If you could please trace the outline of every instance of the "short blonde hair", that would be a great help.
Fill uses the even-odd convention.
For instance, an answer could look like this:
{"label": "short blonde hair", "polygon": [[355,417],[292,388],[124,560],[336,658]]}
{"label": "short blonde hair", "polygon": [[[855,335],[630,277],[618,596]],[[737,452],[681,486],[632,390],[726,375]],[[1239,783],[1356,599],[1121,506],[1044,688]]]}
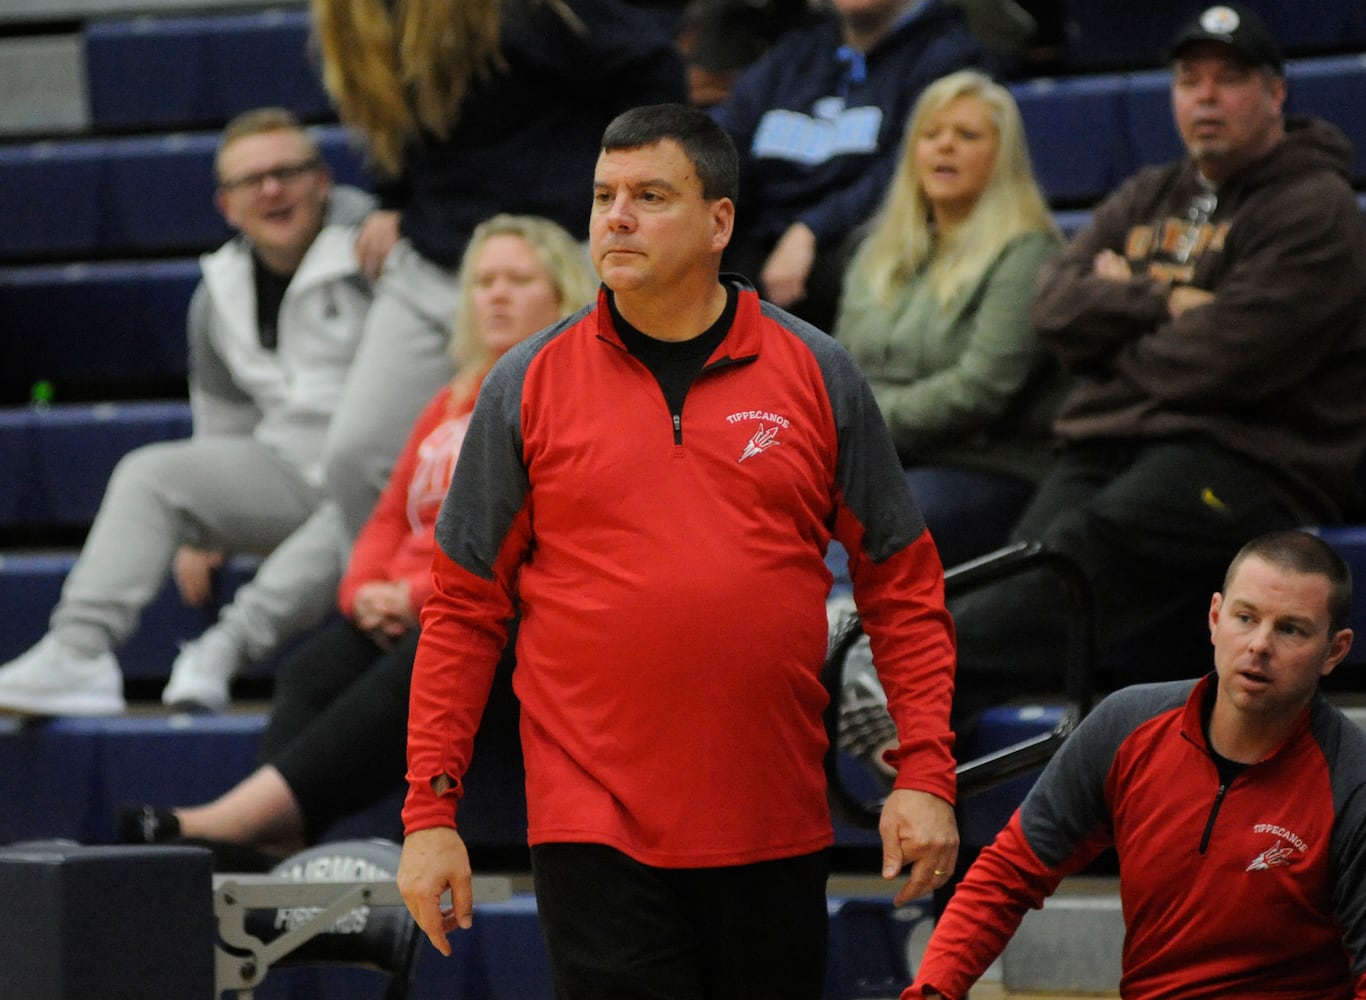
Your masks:
{"label": "short blonde hair", "polygon": [[521,238],[529,245],[548,274],[559,298],[559,318],[570,316],[588,304],[595,296],[598,284],[585,252],[569,233],[556,223],[542,217],[503,213],[489,218],[475,228],[464,252],[459,272],[460,294],[450,352],[462,369],[486,367],[493,362],[476,328],[473,307],[474,272],[480,252],[490,238],[501,235],[513,235]]}
{"label": "short blonde hair", "polygon": [[220,161],[223,151],[234,142],[251,136],[279,131],[290,131],[298,134],[308,151],[311,158],[321,160],[320,152],[315,140],[291,111],[281,107],[262,107],[242,112],[229,121],[222,131],[217,146],[215,158],[215,170],[218,175],[218,181],[222,181]]}
{"label": "short blonde hair", "polygon": [[[1032,171],[1021,114],[1009,90],[978,70],[962,70],[940,78],[923,90],[911,113],[899,162],[883,205],[859,253],[872,292],[880,302],[891,303],[896,287],[928,266],[929,285],[941,303],[947,303],[957,291],[974,281],[1009,242],[1027,232],[1059,233]],[[933,230],[931,207],[918,176],[915,145],[933,116],[958,98],[976,96],[988,106],[997,135],[997,150],[990,177],[967,220],[946,241]]]}

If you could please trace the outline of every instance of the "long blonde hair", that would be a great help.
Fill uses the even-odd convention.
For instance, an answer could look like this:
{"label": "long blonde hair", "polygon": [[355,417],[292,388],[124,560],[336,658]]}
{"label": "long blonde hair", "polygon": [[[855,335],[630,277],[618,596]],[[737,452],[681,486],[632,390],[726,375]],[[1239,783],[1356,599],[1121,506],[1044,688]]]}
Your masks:
{"label": "long blonde hair", "polygon": [[400,173],[404,145],[422,128],[444,139],[449,136],[471,82],[506,68],[499,50],[502,0],[312,0],[314,36],[321,56],[325,88],[336,103],[341,120],[362,134],[375,165],[390,176]]}
{"label": "long blonde hair", "polygon": [[502,235],[518,236],[526,242],[547,272],[559,298],[558,319],[568,317],[589,303],[596,294],[598,283],[583,249],[565,229],[550,220],[537,216],[502,213],[489,218],[475,228],[464,252],[460,269],[460,297],[451,344],[451,353],[458,363],[460,373],[480,376],[494,362],[476,328],[473,306],[474,274],[480,252],[491,237]]}
{"label": "long blonde hair", "polygon": [[[1027,232],[1059,233],[1043,195],[1033,175],[1020,112],[1009,91],[978,70],[962,70],[943,77],[924,89],[911,114],[900,159],[883,205],[858,255],[875,299],[890,306],[898,286],[926,268],[930,288],[940,304],[947,304],[961,289],[976,280],[1010,241]],[[948,234],[935,234],[931,209],[918,176],[915,145],[931,117],[962,96],[977,96],[988,106],[999,139],[990,178],[967,219]]]}

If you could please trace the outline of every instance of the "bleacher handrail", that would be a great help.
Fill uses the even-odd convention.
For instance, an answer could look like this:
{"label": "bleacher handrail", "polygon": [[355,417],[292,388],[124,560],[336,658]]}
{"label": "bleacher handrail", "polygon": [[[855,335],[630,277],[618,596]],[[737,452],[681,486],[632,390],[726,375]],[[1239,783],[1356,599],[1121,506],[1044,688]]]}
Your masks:
{"label": "bleacher handrail", "polygon": [[[1096,657],[1096,634],[1094,600],[1089,580],[1074,560],[1037,542],[1022,542],[1006,546],[945,571],[946,600],[1031,572],[1042,571],[1052,574],[1061,585],[1066,605],[1067,636],[1064,657],[1064,709],[1062,717],[1051,731],[962,763],[956,768],[959,801],[977,795],[1045,765],[1095,703],[1094,668]],[[856,613],[847,617],[832,638],[821,678],[830,698],[824,718],[829,743],[825,760],[829,800],[836,816],[857,827],[876,829],[884,799],[867,801],[852,793],[839,768],[838,727],[845,658],[863,633],[861,617]]]}

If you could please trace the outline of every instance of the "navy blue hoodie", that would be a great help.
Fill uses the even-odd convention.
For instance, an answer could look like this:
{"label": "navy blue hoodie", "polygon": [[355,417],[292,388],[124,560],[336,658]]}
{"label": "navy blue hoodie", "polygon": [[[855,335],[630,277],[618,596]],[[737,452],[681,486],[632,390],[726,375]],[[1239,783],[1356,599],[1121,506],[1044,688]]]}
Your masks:
{"label": "navy blue hoodie", "polygon": [[832,249],[878,208],[894,170],[911,110],[922,89],[942,75],[983,62],[983,53],[958,9],[930,0],[897,26],[863,58],[862,75],[841,52],[843,42],[840,19],[833,13],[789,34],[738,79],[729,98],[712,110],[713,117],[731,134],[741,155],[742,185],[736,228],[774,240],[792,224],[801,220],[814,232],[821,249]]}
{"label": "navy blue hoodie", "polygon": [[401,210],[400,231],[424,257],[449,268],[457,265],[473,227],[495,213],[508,212],[546,216],[580,238],[586,238],[594,168],[605,127],[620,112],[638,105],[687,100],[683,62],[659,16],[619,0],[563,0],[582,24],[582,31],[550,4],[528,0],[504,5],[501,48],[508,68],[472,85],[464,100],[456,126],[445,140],[425,132],[405,150],[403,176],[378,189],[383,207]]}

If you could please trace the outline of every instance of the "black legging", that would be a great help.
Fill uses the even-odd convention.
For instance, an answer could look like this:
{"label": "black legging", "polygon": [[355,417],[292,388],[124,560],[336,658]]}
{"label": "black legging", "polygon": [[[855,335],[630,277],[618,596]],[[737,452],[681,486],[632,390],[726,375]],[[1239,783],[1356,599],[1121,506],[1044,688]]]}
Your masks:
{"label": "black legging", "polygon": [[[407,719],[411,675],[420,632],[413,628],[388,649],[382,649],[349,620],[337,615],[287,658],[277,675],[271,716],[260,743],[260,761],[279,770],[300,804],[308,842],[314,842],[333,823],[378,801],[405,783]],[[517,740],[516,705],[510,687],[512,641],[494,683],[476,745],[476,758],[520,775],[520,746]]]}

